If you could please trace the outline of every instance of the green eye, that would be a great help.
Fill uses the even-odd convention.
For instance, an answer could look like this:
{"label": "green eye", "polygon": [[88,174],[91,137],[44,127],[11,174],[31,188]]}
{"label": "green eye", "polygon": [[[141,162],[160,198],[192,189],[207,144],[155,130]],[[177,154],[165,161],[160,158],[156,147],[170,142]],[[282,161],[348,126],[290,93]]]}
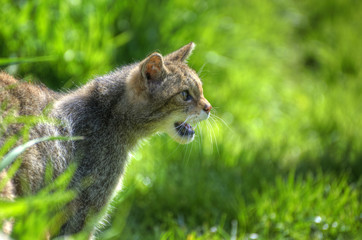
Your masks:
{"label": "green eye", "polygon": [[192,96],[190,95],[188,90],[184,90],[186,91],[182,91],[181,94],[182,97],[184,101],[188,101],[192,100]]}

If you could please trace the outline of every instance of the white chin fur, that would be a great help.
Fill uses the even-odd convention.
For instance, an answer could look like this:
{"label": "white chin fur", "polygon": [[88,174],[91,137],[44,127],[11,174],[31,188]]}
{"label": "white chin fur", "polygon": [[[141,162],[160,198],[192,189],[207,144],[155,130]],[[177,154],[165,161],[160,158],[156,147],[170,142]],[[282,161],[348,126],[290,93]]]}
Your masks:
{"label": "white chin fur", "polygon": [[210,114],[207,113],[203,110],[201,110],[199,115],[198,116],[198,121],[202,121],[208,119]]}
{"label": "white chin fur", "polygon": [[177,132],[175,128],[173,126],[173,130],[172,128],[171,130],[167,132],[171,138],[172,138],[177,142],[181,144],[185,144],[189,143],[193,141],[195,137],[195,134],[194,134],[191,136],[180,136]]}
{"label": "white chin fur", "polygon": [[[179,134],[178,133],[174,125],[176,121],[177,122],[184,122],[181,120],[182,121],[173,120],[169,120],[166,124],[167,128],[163,130],[169,135],[169,136],[177,142],[181,144],[185,144],[189,143],[193,141],[195,137],[195,133],[191,136],[182,136]],[[201,110],[199,114],[196,114],[192,116],[187,118],[189,120],[186,120],[194,124],[204,120],[208,119],[209,115],[205,111]]]}
{"label": "white chin fur", "polygon": [[[167,128],[163,130],[172,138],[172,139],[181,144],[185,144],[189,143],[193,141],[195,137],[195,134],[191,135],[192,136],[188,135],[182,136],[178,133],[176,127],[175,129],[175,124],[177,121],[171,121],[167,123]],[[178,121],[180,122],[182,122],[183,121]]]}

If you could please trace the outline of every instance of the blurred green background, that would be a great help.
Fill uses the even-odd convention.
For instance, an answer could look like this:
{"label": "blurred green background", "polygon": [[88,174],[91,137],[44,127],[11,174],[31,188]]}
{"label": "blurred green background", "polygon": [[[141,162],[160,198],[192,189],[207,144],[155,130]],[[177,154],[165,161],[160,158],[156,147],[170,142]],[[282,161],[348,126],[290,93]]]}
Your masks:
{"label": "blurred green background", "polygon": [[[123,189],[115,198],[109,220],[98,234],[99,239],[358,239],[362,234],[362,209],[361,204],[362,174],[362,70],[362,2],[357,0],[242,0],[208,1],[194,0],[154,1],[58,0],[50,1],[0,0],[0,68],[17,77],[30,81],[40,81],[55,90],[66,90],[83,84],[95,76],[104,74],[119,66],[140,60],[155,50],[166,54],[192,41],[198,45],[188,63],[197,71],[204,83],[204,94],[214,107],[213,116],[199,127],[196,141],[186,146],[175,143],[166,135],[151,137],[134,153],[125,177]],[[24,227],[17,231],[31,231],[32,227]]]}

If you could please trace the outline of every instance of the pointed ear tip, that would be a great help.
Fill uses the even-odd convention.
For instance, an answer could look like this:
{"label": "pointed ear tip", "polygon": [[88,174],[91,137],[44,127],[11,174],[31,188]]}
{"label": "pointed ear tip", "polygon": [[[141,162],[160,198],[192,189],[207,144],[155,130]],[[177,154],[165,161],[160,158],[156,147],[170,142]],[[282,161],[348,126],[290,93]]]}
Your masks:
{"label": "pointed ear tip", "polygon": [[192,50],[196,47],[196,44],[193,42],[191,42],[188,44]]}

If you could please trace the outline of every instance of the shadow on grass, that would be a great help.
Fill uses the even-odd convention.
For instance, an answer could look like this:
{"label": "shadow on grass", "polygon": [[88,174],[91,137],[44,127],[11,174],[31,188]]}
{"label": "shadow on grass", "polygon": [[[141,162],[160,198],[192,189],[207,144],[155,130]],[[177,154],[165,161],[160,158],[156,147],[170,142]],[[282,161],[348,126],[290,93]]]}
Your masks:
{"label": "shadow on grass", "polygon": [[[188,232],[192,230],[201,234],[217,225],[227,232],[232,232],[232,222],[236,220],[240,223],[238,227],[242,233],[255,232],[255,227],[261,225],[261,229],[267,228],[274,229],[269,231],[279,231],[275,223],[273,227],[263,225],[265,220],[269,213],[258,213],[258,206],[261,205],[260,201],[268,201],[264,204],[266,209],[273,208],[273,201],[286,201],[290,198],[295,206],[286,207],[286,212],[283,216],[295,211],[300,203],[292,201],[296,193],[301,199],[293,200],[298,201],[303,199],[311,205],[316,199],[326,197],[324,189],[334,185],[334,177],[341,179],[347,179],[345,184],[336,183],[342,190],[348,187],[347,182],[356,182],[360,180],[361,161],[347,161],[352,157],[347,143],[343,149],[330,147],[319,157],[304,155],[296,165],[290,166],[280,164],[280,159],[276,157],[271,157],[272,146],[263,146],[263,151],[243,152],[238,156],[238,161],[230,167],[222,160],[223,150],[221,145],[219,149],[221,158],[206,159],[199,153],[193,153],[187,164],[172,157],[167,159],[168,164],[160,164],[155,177],[145,188],[139,188],[137,180],[133,180],[118,197],[114,204],[116,208],[112,218],[112,229],[116,228],[117,220],[122,215],[127,218],[121,221],[120,231],[125,236],[137,236],[143,239],[159,239],[163,231],[174,228],[178,231]],[[305,208],[296,219],[300,216],[299,222],[306,222],[305,229],[310,229],[315,211],[326,211],[319,208]],[[343,153],[349,158],[341,164],[340,159],[336,157],[336,151]],[[247,158],[247,154],[252,154],[252,161],[243,161]],[[355,154],[352,159],[361,159],[362,154]],[[284,223],[290,220],[286,219],[278,220]],[[271,211],[271,216],[276,215]],[[337,212],[330,215],[341,213]]]}

